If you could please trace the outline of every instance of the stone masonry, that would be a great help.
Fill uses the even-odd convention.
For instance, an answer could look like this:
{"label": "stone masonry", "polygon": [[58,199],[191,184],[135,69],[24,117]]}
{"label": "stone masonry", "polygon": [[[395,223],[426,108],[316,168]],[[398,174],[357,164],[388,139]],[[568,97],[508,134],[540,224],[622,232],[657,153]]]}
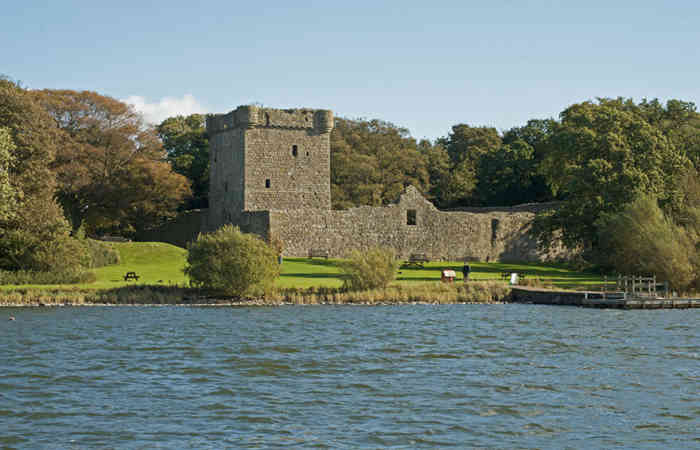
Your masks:
{"label": "stone masonry", "polygon": [[487,212],[455,211],[439,211],[412,186],[408,186],[397,204],[381,207],[358,207],[343,211],[331,210],[330,187],[330,133],[333,127],[333,116],[331,111],[304,109],[283,110],[242,105],[228,114],[208,116],[207,127],[210,137],[210,206],[202,225],[203,231],[211,231],[227,223],[239,226],[243,231],[256,233],[266,239],[275,238],[283,242],[285,256],[307,256],[312,249],[327,251],[331,257],[343,257],[351,250],[381,246],[393,248],[402,259],[413,253],[424,253],[432,260],[527,261],[540,261],[566,258],[566,254],[561,247],[555,247],[547,253],[540,252],[529,231],[538,206],[524,206],[511,209],[492,209]]}

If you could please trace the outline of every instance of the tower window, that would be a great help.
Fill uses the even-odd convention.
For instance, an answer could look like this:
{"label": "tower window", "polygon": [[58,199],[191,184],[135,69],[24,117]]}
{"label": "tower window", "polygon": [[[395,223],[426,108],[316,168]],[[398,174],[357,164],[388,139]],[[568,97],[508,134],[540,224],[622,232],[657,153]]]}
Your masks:
{"label": "tower window", "polygon": [[296,145],[292,145],[292,155],[295,157],[299,156],[298,155],[298,146]]}
{"label": "tower window", "polygon": [[265,187],[270,189],[271,183],[270,179],[266,179],[265,183]]}
{"label": "tower window", "polygon": [[224,191],[227,192],[228,192],[228,182],[225,182],[224,185]]}
{"label": "tower window", "polygon": [[406,221],[407,225],[416,225],[417,223],[417,211],[413,209],[409,209],[408,211],[407,209],[407,219]]}

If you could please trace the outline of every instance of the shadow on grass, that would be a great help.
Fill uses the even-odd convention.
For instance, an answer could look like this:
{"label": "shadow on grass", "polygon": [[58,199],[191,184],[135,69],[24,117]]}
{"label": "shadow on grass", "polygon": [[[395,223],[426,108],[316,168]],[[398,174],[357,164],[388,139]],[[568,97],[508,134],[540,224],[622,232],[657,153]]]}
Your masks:
{"label": "shadow on grass", "polygon": [[336,273],[285,273],[280,275],[281,278],[292,278],[290,277],[299,278],[324,278],[329,279],[327,278],[343,279],[343,275]]}
{"label": "shadow on grass", "polygon": [[291,259],[290,257],[290,261],[303,263],[311,265],[326,267],[338,267],[338,261],[327,259],[305,258],[297,258]]}

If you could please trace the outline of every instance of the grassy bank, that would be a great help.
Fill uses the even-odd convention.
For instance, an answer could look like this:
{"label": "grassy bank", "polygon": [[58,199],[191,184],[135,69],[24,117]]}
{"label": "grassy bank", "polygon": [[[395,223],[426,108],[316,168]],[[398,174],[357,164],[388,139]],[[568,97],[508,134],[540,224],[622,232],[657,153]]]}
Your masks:
{"label": "grassy bank", "polygon": [[[510,291],[507,284],[500,276],[504,273],[517,272],[526,274],[525,283],[563,288],[582,288],[599,286],[602,280],[599,276],[573,271],[561,266],[537,264],[471,263],[470,281],[466,284],[461,281],[462,264],[458,262],[431,262],[420,268],[401,268],[394,283],[386,289],[350,293],[341,289],[343,280],[338,259],[285,258],[281,268],[281,275],[276,284],[275,291],[268,299],[256,300],[255,304],[314,304],[329,303],[333,304],[356,303],[370,304],[383,303],[451,303],[499,301]],[[216,294],[189,288],[187,279],[182,271],[187,253],[184,249],[164,243],[111,243],[121,254],[121,263],[93,270],[97,281],[88,284],[0,286],[0,305],[105,304],[153,304],[240,303],[240,299],[220,298]],[[458,281],[450,286],[439,281],[443,269],[452,269],[458,273]],[[137,272],[139,281],[124,281],[125,272]]]}
{"label": "grassy bank", "polygon": [[[470,281],[492,281],[503,282],[502,275],[514,272],[526,275],[524,283],[537,283],[565,288],[585,288],[589,286],[598,286],[603,282],[603,278],[599,275],[575,271],[560,265],[537,264],[499,263],[474,262],[469,264],[471,268]],[[277,285],[281,288],[336,287],[342,286],[342,279],[340,265],[341,260],[334,259],[285,258]],[[425,264],[423,268],[410,268],[402,267],[397,274],[396,284],[411,286],[420,283],[440,281],[442,270],[453,270],[457,273],[460,283],[462,278],[462,262],[431,262]]]}

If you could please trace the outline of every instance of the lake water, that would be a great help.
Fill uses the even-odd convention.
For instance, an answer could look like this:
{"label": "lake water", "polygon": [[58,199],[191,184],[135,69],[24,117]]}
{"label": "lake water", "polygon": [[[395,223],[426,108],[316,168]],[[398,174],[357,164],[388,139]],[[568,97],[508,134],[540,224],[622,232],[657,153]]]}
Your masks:
{"label": "lake water", "polygon": [[146,307],[0,308],[0,448],[372,448],[433,448],[442,446],[504,448],[700,448],[700,310],[619,311],[513,304],[373,307],[343,306],[232,308]]}

